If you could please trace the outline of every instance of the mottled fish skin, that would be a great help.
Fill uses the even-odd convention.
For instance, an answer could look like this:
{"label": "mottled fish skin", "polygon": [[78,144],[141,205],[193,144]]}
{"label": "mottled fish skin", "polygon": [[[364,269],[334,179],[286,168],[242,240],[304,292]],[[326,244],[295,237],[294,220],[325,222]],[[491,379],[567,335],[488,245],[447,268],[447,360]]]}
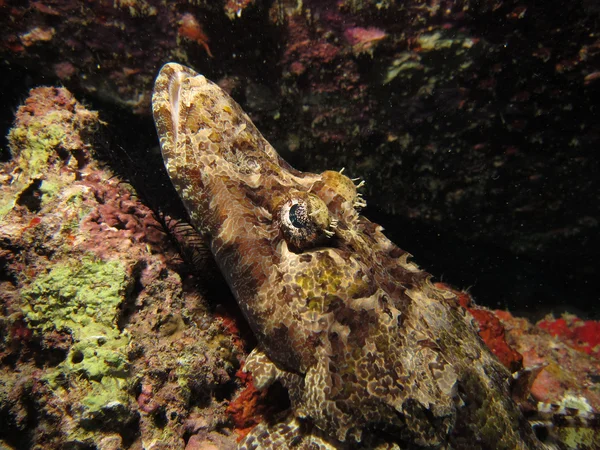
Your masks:
{"label": "mottled fish skin", "polygon": [[357,210],[363,203],[352,181],[338,172],[304,173],[291,168],[268,143],[236,102],[215,84],[188,68],[171,62],[161,69],[153,93],[153,112],[167,171],[187,210],[193,226],[207,237],[217,262],[260,344],[245,362],[259,389],[279,380],[289,391],[292,413],[287,423],[260,426],[242,442],[241,448],[286,448],[294,444],[301,448],[362,448],[543,449],[508,392],[510,373],[489,351],[477,334],[470,316],[459,306],[453,294],[433,287],[428,274],[409,261],[409,255],[383,236],[381,227],[361,216]]}

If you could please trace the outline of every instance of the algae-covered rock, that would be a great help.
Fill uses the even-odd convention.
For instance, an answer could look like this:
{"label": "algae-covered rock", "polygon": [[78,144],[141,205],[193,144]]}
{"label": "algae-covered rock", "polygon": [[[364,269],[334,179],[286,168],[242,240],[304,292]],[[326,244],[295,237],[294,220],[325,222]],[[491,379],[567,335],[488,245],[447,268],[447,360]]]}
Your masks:
{"label": "algae-covered rock", "polygon": [[9,134],[9,139],[11,147],[20,158],[20,168],[31,177],[39,176],[43,174],[43,170],[47,167],[49,159],[54,152],[53,150],[60,145],[66,135],[64,129],[60,126],[52,122],[60,122],[60,116],[54,113],[47,116],[42,120],[35,121],[29,126],[13,128]]}
{"label": "algae-covered rock", "polygon": [[[74,180],[77,176],[77,171],[81,169],[89,158],[88,150],[91,146],[92,137],[99,123],[98,113],[86,109],[65,88],[56,88],[40,87],[32,90],[29,98],[18,109],[15,123],[7,136],[10,150],[13,156],[11,172],[7,174],[9,183],[0,185],[0,221],[15,207],[23,206],[32,211],[37,211],[43,203],[48,201],[59,191],[61,186]],[[69,176],[65,176],[64,168],[68,170]]]}
{"label": "algae-covered rock", "polygon": [[90,380],[101,381],[105,375],[123,377],[127,375],[127,359],[125,350],[128,343],[128,337],[117,328],[119,306],[124,300],[127,292],[129,280],[121,263],[117,261],[106,262],[87,257],[79,262],[71,261],[67,265],[54,267],[48,274],[35,280],[31,286],[22,293],[26,301],[24,309],[25,317],[32,328],[39,331],[57,330],[71,333],[74,343],[67,358],[59,367],[68,374],[76,373]]}
{"label": "algae-covered rock", "polygon": [[24,300],[23,313],[30,328],[39,333],[54,331],[70,333],[73,343],[64,361],[44,375],[44,380],[57,395],[69,393],[73,402],[70,408],[71,416],[78,425],[67,438],[67,442],[93,442],[95,437],[87,432],[98,428],[118,430],[137,416],[132,408],[134,401],[128,389],[129,364],[127,354],[129,336],[118,328],[119,307],[126,298],[131,279],[120,261],[105,261],[85,255],[80,261],[72,259],[63,264],[58,264],[45,275],[40,276],[27,288],[21,292]]}
{"label": "algae-covered rock", "polygon": [[153,214],[128,185],[98,161],[92,133],[101,125],[97,113],[86,110],[66,89],[36,88],[18,111],[8,138],[12,158],[0,162],[0,447],[20,449],[100,449],[154,448],[185,449],[186,441],[219,442],[219,448],[235,448],[235,437],[218,432],[227,424],[224,395],[232,389],[231,378],[239,364],[230,336],[209,312],[192,279],[185,294],[179,269],[183,267],[175,248]]}

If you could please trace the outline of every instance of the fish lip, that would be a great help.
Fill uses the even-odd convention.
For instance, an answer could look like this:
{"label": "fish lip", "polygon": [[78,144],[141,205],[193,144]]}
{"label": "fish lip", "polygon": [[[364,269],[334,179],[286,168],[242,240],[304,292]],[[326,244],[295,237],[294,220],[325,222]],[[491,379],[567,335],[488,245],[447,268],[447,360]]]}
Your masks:
{"label": "fish lip", "polygon": [[[165,100],[160,96],[161,92],[168,91],[169,117],[168,119],[170,123],[167,126],[167,131],[170,132],[172,145],[176,145],[178,139],[179,115],[181,95],[180,95],[182,86],[186,79],[202,75],[190,68],[174,62],[170,62],[163,65],[159,72],[155,82],[155,87],[152,100],[153,104],[166,104]],[[155,113],[155,122],[158,122],[157,118]]]}

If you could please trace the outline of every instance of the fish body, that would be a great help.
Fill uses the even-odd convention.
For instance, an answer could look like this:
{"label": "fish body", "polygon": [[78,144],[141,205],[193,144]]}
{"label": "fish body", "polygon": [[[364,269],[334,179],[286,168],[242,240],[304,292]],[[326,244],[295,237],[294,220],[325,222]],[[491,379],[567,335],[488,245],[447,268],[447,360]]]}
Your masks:
{"label": "fish body", "polygon": [[434,287],[428,274],[410,260],[410,255],[385,237],[381,227],[359,214],[364,203],[351,179],[338,172],[328,171],[318,174],[297,171],[281,158],[235,101],[215,84],[188,68],[171,62],[161,69],[153,93],[153,112],[166,169],[189,214],[192,225],[207,238],[210,248],[259,344],[244,364],[260,390],[279,380],[289,393],[291,408],[289,417],[281,423],[259,426],[240,444],[240,448],[279,448],[544,449],[510,395],[511,375],[479,338],[471,316],[460,307],[454,294]]}

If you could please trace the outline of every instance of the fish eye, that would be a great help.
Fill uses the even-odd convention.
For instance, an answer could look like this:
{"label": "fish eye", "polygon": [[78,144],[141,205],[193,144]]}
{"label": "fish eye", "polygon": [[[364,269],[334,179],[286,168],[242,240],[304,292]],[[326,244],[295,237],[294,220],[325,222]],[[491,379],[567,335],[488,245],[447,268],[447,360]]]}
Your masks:
{"label": "fish eye", "polygon": [[329,229],[332,223],[327,206],[319,197],[313,194],[306,194],[293,197],[284,202],[279,209],[278,218],[279,224],[285,239],[294,248],[300,250],[316,245],[334,234]]}
{"label": "fish eye", "polygon": [[301,205],[297,203],[292,205],[289,209],[288,216],[289,221],[292,226],[296,228],[303,228],[307,226],[307,216],[306,205],[303,204]]}
{"label": "fish eye", "polygon": [[293,203],[289,208],[287,215],[287,221],[289,221],[289,226],[299,229],[306,228],[311,226],[311,221],[308,215],[308,208],[306,202],[300,202],[296,203]]}

